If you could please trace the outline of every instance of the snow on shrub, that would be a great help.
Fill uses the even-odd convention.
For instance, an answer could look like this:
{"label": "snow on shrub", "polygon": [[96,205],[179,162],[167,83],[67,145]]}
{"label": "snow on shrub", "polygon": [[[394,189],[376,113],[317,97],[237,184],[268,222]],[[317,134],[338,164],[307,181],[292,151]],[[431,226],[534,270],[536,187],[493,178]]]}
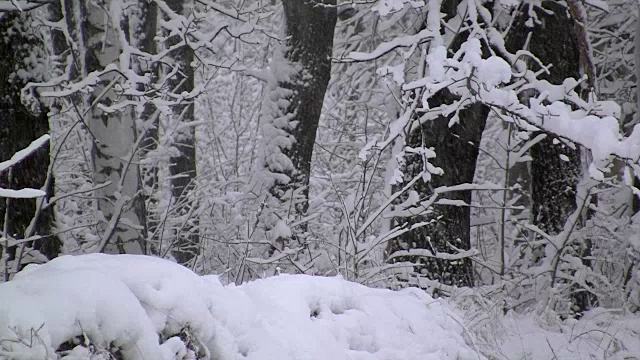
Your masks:
{"label": "snow on shrub", "polygon": [[199,276],[179,265],[162,259],[144,256],[91,254],[80,256],[63,256],[43,265],[30,265],[9,282],[0,284],[0,358],[23,359],[88,359],[99,350],[108,355],[102,358],[147,359],[296,359],[479,359],[465,340],[464,329],[445,305],[419,290],[408,289],[397,292],[369,288],[337,278],[314,277],[303,275],[284,275],[256,281],[239,286],[221,284],[216,276]]}

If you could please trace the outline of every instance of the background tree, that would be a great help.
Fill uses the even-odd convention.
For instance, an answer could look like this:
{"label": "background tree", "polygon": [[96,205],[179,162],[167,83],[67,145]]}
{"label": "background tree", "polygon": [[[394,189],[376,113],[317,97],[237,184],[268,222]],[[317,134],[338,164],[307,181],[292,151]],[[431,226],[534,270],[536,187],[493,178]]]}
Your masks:
{"label": "background tree", "polygon": [[194,98],[188,95],[194,90],[195,75],[193,67],[194,51],[189,45],[187,39],[195,21],[193,10],[194,2],[187,0],[167,0],[166,4],[176,15],[181,15],[183,19],[190,22],[181,24],[185,33],[169,34],[165,44],[166,48],[173,48],[170,54],[171,62],[171,67],[165,67],[166,74],[177,69],[177,74],[171,77],[167,83],[170,91],[183,98],[176,99],[177,103],[172,109],[172,113],[167,119],[168,131],[172,133],[172,145],[175,149],[169,159],[169,168],[172,200],[171,205],[176,207],[175,214],[181,217],[180,226],[175,229],[175,239],[173,255],[180,264],[188,264],[200,251],[200,246],[198,232],[198,220],[193,211],[198,207],[193,193],[196,185],[196,155],[195,132],[193,123],[195,119],[195,109]]}
{"label": "background tree", "polygon": [[[44,135],[49,133],[48,109],[37,99],[32,98],[31,104],[23,104],[21,100],[22,89],[29,82],[46,80],[48,76],[47,71],[47,50],[43,41],[43,36],[30,13],[11,12],[0,14],[0,46],[4,49],[0,54],[0,162],[10,159],[16,152],[25,148],[33,141]],[[8,236],[17,239],[38,235],[44,237],[22,249],[18,255],[24,265],[34,260],[39,262],[43,261],[42,255],[51,260],[60,253],[62,244],[54,232],[55,221],[52,207],[43,206],[34,222],[37,205],[42,199],[1,199],[0,204],[0,227]],[[32,188],[39,189],[43,188],[47,193],[46,200],[53,196],[54,188],[53,177],[48,182],[50,159],[49,145],[41,147],[24,160],[0,174],[0,188],[13,189]],[[7,250],[15,255],[16,249],[12,248]]]}
{"label": "background tree", "polygon": [[284,244],[292,235],[292,230],[301,235],[306,232],[306,225],[300,224],[297,229],[287,229],[291,220],[303,218],[308,208],[309,180],[313,150],[324,97],[331,71],[331,58],[335,25],[337,20],[336,1],[332,0],[322,2],[290,0],[283,0],[286,43],[280,54],[276,54],[271,62],[272,73],[271,86],[268,101],[270,105],[263,130],[264,152],[263,164],[273,183],[267,185],[277,204],[271,203],[270,208],[285,208],[281,214],[268,213],[264,222],[275,247],[280,250],[284,249]]}
{"label": "background tree", "polygon": [[[145,231],[147,235],[147,242],[152,245],[157,234],[159,221],[159,215],[152,213],[158,207],[157,190],[159,186],[159,159],[154,154],[158,148],[160,121],[160,112],[152,100],[158,93],[158,89],[154,87],[160,76],[158,64],[150,59],[139,59],[137,69],[140,76],[149,76],[152,81],[151,86],[138,85],[138,90],[146,94],[143,107],[139,114],[139,119],[137,126],[141,138],[139,148],[141,163],[140,169],[145,199],[144,207],[145,213]],[[144,0],[139,3],[139,12],[135,15],[140,21],[135,28],[137,36],[133,39],[137,44],[140,50],[151,55],[157,54],[158,45],[156,38],[158,31],[158,11],[157,4],[151,0]]]}
{"label": "background tree", "polygon": [[147,247],[142,233],[144,221],[141,206],[141,180],[138,166],[137,137],[133,103],[126,101],[131,99],[126,92],[131,68],[129,19],[121,2],[113,0],[98,4],[90,1],[65,1],[63,5],[65,10],[67,27],[71,37],[76,81],[97,78],[97,84],[92,88],[89,96],[80,98],[81,103],[75,105],[77,117],[86,124],[92,140],[91,159],[94,185],[106,184],[97,188],[94,193],[97,198],[98,219],[101,223],[99,239],[96,250],[120,253],[145,253]]}
{"label": "background tree", "polygon": [[[408,135],[405,147],[405,157],[401,171],[404,177],[403,185],[408,183],[426,168],[425,154],[411,149],[432,149],[435,153],[435,158],[429,160],[430,164],[442,170],[429,175],[429,181],[419,180],[411,187],[421,199],[426,199],[433,195],[433,191],[436,187],[473,183],[481,138],[489,111],[488,107],[479,102],[449,115],[441,115],[432,119],[428,113],[424,115],[425,119],[417,119],[424,116],[418,112],[415,116],[420,125]],[[394,225],[404,227],[420,223],[428,223],[405,233],[392,242],[387,250],[392,262],[409,261],[416,263],[415,272],[445,285],[462,286],[474,286],[472,261],[467,257],[449,259],[443,258],[437,254],[451,254],[471,249],[470,228],[471,211],[469,205],[439,205],[435,204],[429,216],[419,216],[408,218],[397,218]],[[445,88],[428,99],[429,108],[436,108],[451,104],[460,98]],[[444,21],[455,19],[465,21],[464,14],[458,15],[458,1],[448,0],[442,2],[442,11],[446,14]],[[448,35],[451,42],[449,50],[453,55],[470,34],[466,31]],[[461,201],[465,204],[471,204],[471,189],[446,193],[443,198]],[[393,256],[396,251],[411,251],[411,249],[427,249],[430,255],[402,256]],[[444,27],[446,33],[450,27]],[[425,24],[420,30],[425,30]]]}
{"label": "background tree", "polygon": [[[549,235],[556,235],[562,232],[569,217],[577,208],[576,190],[581,177],[581,158],[579,146],[555,138],[551,133],[546,137],[531,147],[530,152],[532,215],[532,222]],[[514,52],[528,45],[528,49],[544,64],[553,65],[539,77],[555,85],[560,85],[568,78],[580,79],[582,62],[580,51],[580,34],[577,30],[579,26],[566,6],[554,1],[543,1],[541,7],[534,7],[535,17],[532,27],[527,24],[531,22],[529,11],[529,4],[522,4],[511,28],[506,43],[507,48]],[[590,306],[589,295],[574,297],[575,311],[583,311]],[[576,245],[576,255],[581,258],[590,255],[590,241]],[[543,254],[536,254],[530,259],[536,263]],[[538,71],[537,64],[530,62],[529,67]]]}
{"label": "background tree", "polygon": [[[533,220],[542,229],[551,234],[556,234],[561,231],[567,218],[576,208],[575,190],[580,176],[580,153],[573,144],[560,143],[552,136],[548,136],[531,147],[532,207]],[[527,12],[529,4],[522,4],[506,41],[507,48],[514,52],[524,47],[529,35],[528,48],[543,64],[553,64],[540,78],[558,86],[567,78],[579,79],[581,76],[577,34],[574,29],[574,21],[570,16],[566,7],[553,1],[544,1],[541,8],[535,8],[536,19],[533,27],[526,26],[531,17]],[[529,64],[536,70],[537,65]]]}

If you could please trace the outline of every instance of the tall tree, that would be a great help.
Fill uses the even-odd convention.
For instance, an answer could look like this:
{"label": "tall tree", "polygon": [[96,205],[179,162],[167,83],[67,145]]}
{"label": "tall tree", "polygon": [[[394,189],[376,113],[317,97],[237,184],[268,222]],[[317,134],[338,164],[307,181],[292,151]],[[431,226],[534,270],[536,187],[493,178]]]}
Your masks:
{"label": "tall tree", "polygon": [[[154,86],[159,77],[159,64],[149,59],[139,59],[137,71],[141,76],[148,76],[152,79],[150,87],[140,84],[138,90],[145,93],[144,99],[145,103],[139,117],[138,129],[141,137],[139,148],[142,165],[140,169],[144,194],[146,199],[144,206],[145,231],[147,235],[147,241],[151,241],[155,237],[159,222],[157,216],[152,213],[157,204],[155,191],[159,185],[158,166],[158,159],[151,158],[151,154],[158,148],[160,112],[154,104],[152,100],[158,96]],[[139,14],[140,20],[136,25],[136,41],[139,49],[148,54],[156,55],[158,47],[156,37],[158,30],[158,6],[153,0],[144,0],[139,3]]]}
{"label": "tall tree", "polygon": [[140,206],[141,182],[138,165],[139,161],[136,145],[137,136],[133,104],[130,97],[123,90],[127,89],[131,67],[130,49],[128,45],[130,33],[126,5],[119,1],[109,1],[100,2],[63,0],[63,6],[69,33],[73,42],[72,46],[74,62],[73,74],[80,79],[98,76],[97,84],[91,88],[90,96],[80,99],[79,109],[86,109],[86,117],[81,111],[77,114],[87,125],[93,141],[91,159],[94,172],[93,177],[94,184],[108,184],[97,189],[94,193],[97,199],[97,207],[101,217],[100,240],[95,250],[100,251],[127,253],[145,253],[147,248],[143,235],[143,212]]}
{"label": "tall tree", "polygon": [[[0,46],[3,50],[0,55],[0,161],[8,160],[16,152],[28,146],[32,141],[49,132],[48,109],[38,101],[28,107],[21,102],[21,90],[28,82],[46,80],[45,63],[46,51],[43,40],[34,27],[32,14],[13,12],[0,14]],[[8,236],[19,239],[27,236],[40,235],[44,238],[31,244],[19,256],[29,255],[29,251],[36,250],[50,259],[57,256],[61,250],[61,243],[56,236],[51,235],[54,219],[53,209],[49,207],[40,212],[34,221],[38,199],[0,199],[0,229],[6,228]],[[49,147],[45,146],[40,148],[23,161],[15,165],[11,169],[0,174],[0,188],[18,189],[25,188],[43,188],[46,184],[47,199],[53,195],[53,179],[46,183],[50,161]]]}
{"label": "tall tree", "polygon": [[[640,109],[640,65],[640,42],[640,21],[636,21],[636,24],[634,36],[634,57],[636,85],[636,114],[633,123],[640,123],[640,111],[637,110]],[[633,214],[640,212],[640,199],[637,195],[633,194],[632,202],[632,210]],[[637,174],[634,178],[634,182],[633,184],[636,188],[640,188],[640,179]],[[638,7],[638,11],[640,11],[640,2],[637,2]],[[628,128],[631,129],[630,124],[627,124]],[[627,134],[631,132],[628,129]]]}
{"label": "tall tree", "polygon": [[[521,4],[506,41],[507,49],[514,52],[528,45],[528,49],[545,65],[553,65],[539,78],[555,85],[560,85],[568,78],[580,79],[583,71],[593,78],[593,74],[589,73],[590,66],[585,56],[585,46],[580,42],[585,36],[581,31],[581,25],[573,18],[571,9],[566,4],[556,1],[543,1],[540,6],[527,3]],[[580,150],[577,145],[558,140],[551,133],[545,138],[530,148],[532,222],[549,235],[556,235],[562,232],[569,217],[576,209],[576,193],[581,174],[581,159]],[[578,312],[586,309],[591,301],[587,292],[572,296],[574,311]],[[578,257],[583,258],[589,254],[591,245],[587,241],[577,245],[575,250]],[[528,67],[534,71],[539,69],[539,65],[531,62]],[[530,20],[529,6],[533,6],[535,18]],[[582,260],[589,267],[588,261]]]}
{"label": "tall tree", "polygon": [[[567,218],[576,207],[575,192],[580,172],[580,156],[578,150],[561,142],[557,143],[553,136],[548,136],[531,148],[532,204],[533,221],[542,229],[550,234],[556,234],[561,231]],[[506,47],[513,52],[524,47],[528,37],[530,36],[528,48],[543,64],[552,64],[548,72],[539,77],[559,86],[567,77],[580,78],[580,65],[577,38],[573,22],[566,7],[554,1],[543,1],[542,8],[534,7],[538,21],[533,21],[533,27],[526,26],[530,16],[527,11],[529,4],[522,5],[507,38]],[[570,160],[562,159],[565,154]],[[529,64],[535,70],[536,64]]]}
{"label": "tall tree", "polygon": [[[273,176],[274,182],[270,185],[271,193],[280,204],[294,203],[288,211],[290,218],[300,218],[308,211],[309,180],[313,150],[325,93],[330,77],[333,39],[337,16],[336,0],[315,1],[311,0],[283,0],[286,43],[281,54],[277,54],[272,61],[272,78],[269,96],[270,109],[263,130],[265,145],[263,165]],[[277,248],[282,249],[289,236],[281,231],[273,234],[272,239]],[[302,225],[295,230],[298,235],[306,232],[306,227]],[[274,227],[275,221],[267,221],[267,230]]]}
{"label": "tall tree", "polygon": [[[178,151],[170,157],[169,169],[171,177],[171,192],[177,215],[181,216],[182,220],[175,230],[176,239],[173,245],[173,255],[180,264],[187,264],[199,254],[200,248],[198,232],[198,218],[193,212],[196,207],[196,202],[193,192],[195,187],[196,171],[196,157],[195,134],[193,123],[195,119],[195,107],[194,98],[180,99],[180,103],[172,108],[173,114],[170,119],[170,129],[173,133],[173,146]],[[195,79],[192,64],[194,60],[194,50],[186,43],[190,24],[182,24],[185,34],[175,34],[168,39],[167,47],[182,45],[171,52],[172,66],[178,67],[178,74],[168,81],[169,90],[177,95],[188,94],[194,90]],[[193,7],[193,2],[189,0],[165,0],[167,6],[174,12],[188,19]]]}
{"label": "tall tree", "polygon": [[[470,206],[434,205],[429,215],[395,219],[395,226],[406,227],[414,224],[427,222],[428,224],[414,229],[402,235],[390,243],[387,252],[393,262],[402,261],[410,261],[416,264],[415,271],[421,275],[445,285],[460,286],[473,286],[473,270],[471,260],[466,257],[449,259],[438,254],[451,254],[471,248],[470,233]],[[443,170],[441,175],[433,175],[428,182],[419,179],[412,188],[422,199],[430,198],[435,188],[473,182],[481,138],[489,111],[488,107],[475,102],[458,113],[459,120],[452,123],[453,114],[447,116],[441,115],[434,119],[425,121],[407,137],[405,148],[432,148],[437,156],[429,160],[432,165]],[[402,170],[406,183],[419,174],[425,166],[422,152],[414,153],[407,152]],[[445,88],[428,99],[429,109],[453,103],[458,97]],[[445,22],[457,16],[459,0],[447,0],[442,2],[442,12],[446,14]],[[444,198],[462,201],[466,204],[471,204],[471,190],[465,190],[443,194]],[[452,53],[457,52],[469,33],[465,31],[450,36]],[[412,249],[426,249],[430,252],[429,256],[393,256],[396,251]]]}

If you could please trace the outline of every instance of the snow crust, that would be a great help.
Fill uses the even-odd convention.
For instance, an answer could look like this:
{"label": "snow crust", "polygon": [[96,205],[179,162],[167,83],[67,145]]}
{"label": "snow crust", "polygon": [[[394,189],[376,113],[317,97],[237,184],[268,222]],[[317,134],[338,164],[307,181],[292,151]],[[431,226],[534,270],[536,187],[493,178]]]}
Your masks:
{"label": "snow crust", "polygon": [[[63,256],[43,265],[29,265],[11,281],[0,285],[0,358],[23,359],[56,359],[58,346],[81,335],[96,348],[119,348],[125,359],[181,359],[185,358],[278,360],[291,359],[481,359],[465,341],[467,332],[446,305],[415,289],[395,291],[370,288],[341,279],[295,275],[281,275],[241,285],[223,285],[216,276],[199,276],[179,265],[162,259],[144,256],[91,254],[79,256]],[[90,359],[89,346],[78,346],[63,355],[63,359]],[[175,335],[189,333],[191,340]]]}

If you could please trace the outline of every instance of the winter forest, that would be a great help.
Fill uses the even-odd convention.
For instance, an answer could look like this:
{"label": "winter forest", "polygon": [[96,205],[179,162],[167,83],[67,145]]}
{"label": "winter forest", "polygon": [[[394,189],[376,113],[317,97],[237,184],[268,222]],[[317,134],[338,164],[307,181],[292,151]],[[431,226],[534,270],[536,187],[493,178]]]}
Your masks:
{"label": "winter forest", "polygon": [[639,1],[619,0],[0,0],[0,359],[514,359],[640,359],[640,128],[640,70]]}

